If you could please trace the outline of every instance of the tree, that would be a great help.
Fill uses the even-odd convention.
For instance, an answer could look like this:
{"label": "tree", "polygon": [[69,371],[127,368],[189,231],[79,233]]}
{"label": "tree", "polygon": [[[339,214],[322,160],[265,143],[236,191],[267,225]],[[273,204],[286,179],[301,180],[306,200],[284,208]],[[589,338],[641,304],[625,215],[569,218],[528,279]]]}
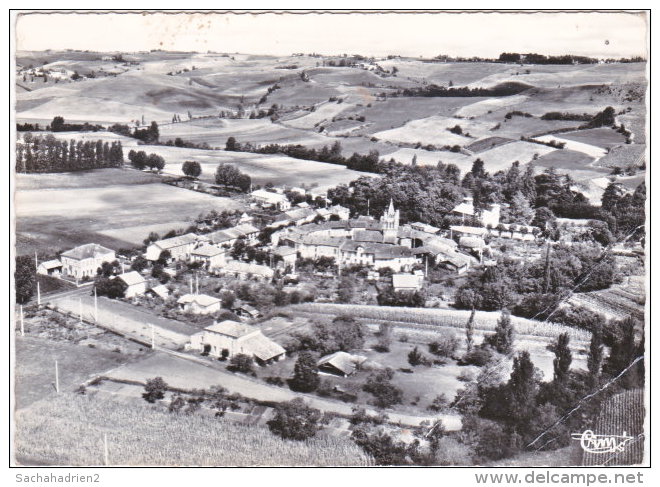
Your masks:
{"label": "tree", "polygon": [[377,333],[377,343],[374,347],[374,351],[375,350],[382,353],[391,351],[390,350],[392,334],[392,324],[384,322],[379,325],[379,329]]}
{"label": "tree", "polygon": [[160,171],[165,167],[165,161],[163,157],[154,153],[148,155],[145,163],[151,170],[155,170]]}
{"label": "tree", "polygon": [[408,357],[408,362],[411,366],[415,367],[423,364],[427,361],[424,356],[418,349],[419,348],[415,346],[412,351],[409,352]]}
{"label": "tree", "polygon": [[569,346],[570,338],[567,332],[566,332],[559,335],[555,344],[553,345],[552,350],[556,356],[553,361],[554,375],[554,383],[565,385],[567,382],[569,377],[570,367],[572,360],[572,354]]}
{"label": "tree", "polygon": [[354,281],[351,277],[345,276],[341,278],[338,286],[337,297],[337,302],[342,303],[352,303],[353,299],[354,289]]}
{"label": "tree", "polygon": [[163,399],[168,386],[164,380],[160,376],[152,379],[148,379],[144,387],[145,392],[141,395],[145,400],[150,403],[154,403],[158,400]]}
{"label": "tree", "polygon": [[390,383],[394,373],[390,368],[373,373],[369,376],[366,383],[363,387],[364,391],[374,395],[374,404],[379,407],[386,408],[402,402],[403,396],[402,390]]}
{"label": "tree", "polygon": [[149,264],[149,262],[144,256],[140,255],[138,255],[133,261],[131,264],[131,269],[137,271],[137,272],[141,272],[147,268]]}
{"label": "tree", "polygon": [[233,372],[240,372],[248,374],[253,374],[253,365],[254,361],[252,357],[246,354],[239,353],[233,356],[230,360],[230,364],[227,368]]}
{"label": "tree", "polygon": [[128,286],[124,281],[118,278],[99,277],[96,280],[94,285],[99,296],[106,296],[111,299],[123,298],[125,296],[125,292]]}
{"label": "tree", "polygon": [[228,151],[237,151],[241,150],[239,145],[234,137],[229,137],[226,142],[225,150]]}
{"label": "tree", "polygon": [[598,320],[592,328],[591,333],[592,333],[587,360],[587,364],[589,375],[590,386],[594,388],[599,385],[604,356],[602,321]]}
{"label": "tree", "polygon": [[466,325],[466,349],[467,353],[470,353],[473,347],[474,339],[473,341],[474,329],[475,308],[473,308],[470,314],[470,316]]}
{"label": "tree", "polygon": [[294,367],[294,375],[290,382],[290,386],[292,390],[303,392],[312,392],[318,388],[320,381],[317,363],[315,358],[310,352],[305,351],[301,351]]}
{"label": "tree", "polygon": [[20,304],[26,304],[32,296],[36,285],[36,276],[35,261],[29,256],[16,256],[15,283],[16,301]]}
{"label": "tree", "polygon": [[624,189],[621,183],[615,182],[611,182],[605,189],[601,198],[601,207],[605,210],[611,212],[617,205],[625,193]]}
{"label": "tree", "polygon": [[503,310],[499,319],[494,333],[486,337],[486,342],[490,345],[497,351],[505,355],[510,355],[513,349],[514,330],[512,325],[510,312],[507,309]]}
{"label": "tree", "polygon": [[193,178],[197,178],[202,174],[202,169],[200,163],[196,161],[185,161],[182,166],[182,172],[187,176]]}
{"label": "tree", "polygon": [[300,397],[288,402],[279,403],[276,407],[275,417],[267,423],[270,430],[275,434],[285,439],[301,441],[314,437],[320,428],[319,423],[321,418],[321,414],[319,410],[307,406]]}
{"label": "tree", "polygon": [[511,223],[515,223],[527,225],[534,219],[535,213],[528,201],[521,191],[517,191],[512,198],[509,210],[509,218]]}

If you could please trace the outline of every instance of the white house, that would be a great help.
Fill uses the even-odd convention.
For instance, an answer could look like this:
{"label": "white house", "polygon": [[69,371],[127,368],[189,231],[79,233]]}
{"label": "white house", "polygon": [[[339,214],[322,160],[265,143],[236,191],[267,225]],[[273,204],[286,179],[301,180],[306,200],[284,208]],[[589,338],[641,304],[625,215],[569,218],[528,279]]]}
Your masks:
{"label": "white house", "polygon": [[412,292],[420,290],[422,287],[424,278],[423,275],[409,274],[392,274],[392,284],[394,291],[401,291]]}
{"label": "white house", "polygon": [[177,302],[184,311],[196,314],[208,314],[220,311],[221,307],[221,300],[211,296],[203,294],[185,294],[178,299]]}
{"label": "white house", "polygon": [[258,328],[231,320],[226,320],[207,327],[203,330],[191,336],[190,348],[203,352],[207,352],[210,356],[219,357],[225,353],[228,358],[238,354],[243,354],[251,356],[261,365],[266,365],[285,357],[285,349],[275,342],[264,336]]}
{"label": "white house", "polygon": [[61,254],[62,270],[63,275],[73,277],[77,279],[82,279],[86,277],[91,278],[95,276],[99,267],[105,262],[113,262],[116,258],[115,252],[100,245],[94,243],[90,243],[72,249]]}
{"label": "white house", "polygon": [[274,271],[267,266],[242,262],[234,260],[229,260],[219,271],[220,273],[241,278],[253,277],[259,279],[268,280],[272,279],[274,275]]}
{"label": "white house", "polygon": [[125,293],[125,297],[130,298],[135,296],[142,295],[146,292],[147,288],[147,282],[141,274],[136,271],[133,271],[116,276],[116,278],[121,279],[127,286]]}
{"label": "white house", "polygon": [[274,207],[282,211],[286,211],[291,208],[291,204],[287,197],[284,194],[276,193],[264,190],[257,190],[250,193],[253,200],[263,207]]}
{"label": "white house", "polygon": [[158,260],[162,252],[166,250],[170,252],[172,260],[187,260],[190,256],[191,251],[196,247],[197,243],[201,238],[198,235],[191,233],[174,237],[154,242],[147,247],[146,255],[146,259],[152,261]]}
{"label": "white house", "polygon": [[462,217],[462,222],[465,224],[479,224],[483,226],[490,226],[494,227],[499,224],[500,216],[500,204],[492,204],[489,210],[483,210],[479,216],[476,215],[474,209],[473,200],[471,197],[467,197],[451,211],[453,215]]}
{"label": "white house", "polygon": [[205,245],[193,250],[190,255],[190,262],[200,262],[204,265],[206,269],[212,269],[220,267],[224,265],[226,261],[227,249],[214,245]]}

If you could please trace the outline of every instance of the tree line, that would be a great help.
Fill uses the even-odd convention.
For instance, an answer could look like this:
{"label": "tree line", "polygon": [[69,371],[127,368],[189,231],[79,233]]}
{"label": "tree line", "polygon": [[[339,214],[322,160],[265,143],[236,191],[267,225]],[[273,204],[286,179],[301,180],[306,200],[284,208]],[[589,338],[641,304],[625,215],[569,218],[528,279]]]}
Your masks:
{"label": "tree line", "polygon": [[72,139],[68,141],[55,138],[51,133],[45,136],[36,136],[30,133],[26,133],[16,146],[16,172],[31,173],[62,172],[114,167],[121,167],[124,161],[123,150],[121,142],[117,141],[111,143],[100,140],[94,141],[85,141]]}

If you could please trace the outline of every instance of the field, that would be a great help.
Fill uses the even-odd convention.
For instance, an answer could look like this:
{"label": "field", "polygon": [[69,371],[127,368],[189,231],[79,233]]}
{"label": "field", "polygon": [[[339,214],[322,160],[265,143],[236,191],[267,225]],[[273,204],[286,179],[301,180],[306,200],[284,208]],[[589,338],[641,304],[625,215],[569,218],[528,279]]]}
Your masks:
{"label": "field", "polygon": [[15,196],[17,246],[20,253],[31,254],[36,250],[47,255],[85,243],[94,242],[116,249],[138,245],[153,231],[164,233],[172,229],[186,228],[198,214],[212,210],[239,209],[243,206],[236,200],[199,193],[154,182],[151,176],[129,169],[106,169],[70,174],[26,175],[20,174],[16,175],[18,189]]}
{"label": "field", "polygon": [[350,439],[322,436],[303,442],[287,441],[274,437],[266,427],[241,425],[225,420],[197,415],[171,415],[162,406],[114,400],[102,397],[61,394],[52,400],[38,403],[16,415],[15,456],[18,464],[35,465],[104,465],[104,435],[107,435],[109,465],[172,466],[280,466],[329,466],[368,465],[372,462]]}
{"label": "field", "polygon": [[619,146],[625,143],[625,137],[621,134],[609,128],[598,128],[575,132],[561,133],[562,138],[591,145],[608,149]]}
{"label": "field", "polygon": [[514,161],[518,161],[522,166],[533,160],[535,155],[541,156],[551,153],[554,149],[544,145],[521,141],[516,141],[487,150],[478,154],[478,158],[483,159],[485,170],[492,174],[500,170],[505,170],[509,168]]}
{"label": "field", "polygon": [[[38,336],[28,336],[24,337],[16,336],[15,341],[16,360],[15,365],[15,406],[17,410],[25,408],[37,401],[53,396],[55,392],[55,361],[58,360],[60,391],[69,392],[75,389],[83,382],[127,362],[131,356],[124,353],[119,353],[66,342],[56,341]],[[35,334],[29,327],[26,331],[28,335]]]}

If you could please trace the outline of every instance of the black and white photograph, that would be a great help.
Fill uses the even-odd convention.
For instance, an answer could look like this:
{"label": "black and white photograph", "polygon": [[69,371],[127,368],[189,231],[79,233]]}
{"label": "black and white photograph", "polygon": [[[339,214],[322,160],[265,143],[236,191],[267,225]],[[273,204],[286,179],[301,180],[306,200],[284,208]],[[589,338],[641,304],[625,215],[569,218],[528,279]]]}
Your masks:
{"label": "black and white photograph", "polygon": [[[651,10],[416,10],[208,10],[11,10],[9,48],[9,288],[8,293],[9,465],[22,467],[95,467],[101,476],[112,467],[650,467],[650,89]],[[597,469],[601,483],[621,483],[612,471]],[[497,484],[485,475],[466,482]]]}

